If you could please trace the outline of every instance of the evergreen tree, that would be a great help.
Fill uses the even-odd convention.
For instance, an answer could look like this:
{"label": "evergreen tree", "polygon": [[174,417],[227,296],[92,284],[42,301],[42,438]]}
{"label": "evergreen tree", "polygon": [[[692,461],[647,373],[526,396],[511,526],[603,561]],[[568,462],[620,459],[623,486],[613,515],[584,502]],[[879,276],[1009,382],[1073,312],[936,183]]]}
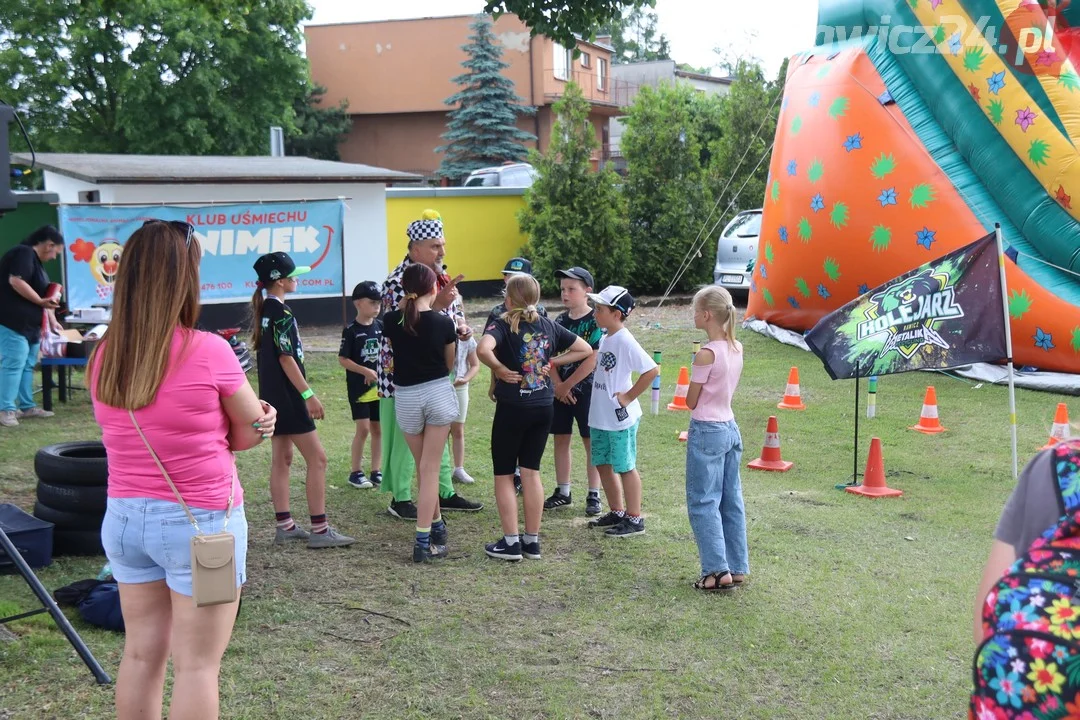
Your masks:
{"label": "evergreen tree", "polygon": [[458,107],[448,113],[448,131],[441,137],[448,143],[435,149],[445,153],[437,175],[459,181],[475,169],[521,160],[526,156],[527,150],[523,143],[535,141],[536,136],[517,128],[518,116],[535,114],[535,108],[523,105],[514,92],[514,82],[501,74],[509,65],[501,60],[502,50],[497,43],[488,17],[482,17],[470,26],[474,34],[469,37],[470,42],[462,47],[469,57],[461,65],[469,71],[452,79],[462,89],[446,100],[445,104]]}
{"label": "evergreen tree", "polygon": [[554,274],[557,269],[577,265],[588,268],[597,280],[597,289],[610,284],[626,284],[632,277],[633,260],[625,199],[618,188],[619,176],[609,168],[593,171],[591,162],[600,148],[595,129],[588,119],[590,105],[577,83],[569,82],[563,96],[553,107],[557,118],[551,136],[551,144],[542,156],[533,149],[529,160],[537,167],[539,177],[526,192],[525,206],[518,214],[519,225],[530,241],[522,253],[533,262],[534,273],[545,292],[558,292],[558,286]]}
{"label": "evergreen tree", "polygon": [[336,161],[340,160],[339,144],[348,136],[352,124],[347,101],[343,100],[336,106],[323,106],[321,102],[327,88],[313,83],[309,88],[305,97],[297,99],[294,105],[296,133],[285,136],[285,155],[297,156]]}

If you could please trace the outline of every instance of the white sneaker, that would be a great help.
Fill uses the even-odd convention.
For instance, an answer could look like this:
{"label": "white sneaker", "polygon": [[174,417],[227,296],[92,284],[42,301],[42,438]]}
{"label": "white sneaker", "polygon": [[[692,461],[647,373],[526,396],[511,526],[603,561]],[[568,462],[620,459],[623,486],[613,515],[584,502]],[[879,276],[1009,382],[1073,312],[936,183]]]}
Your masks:
{"label": "white sneaker", "polygon": [[34,407],[27,410],[23,410],[17,411],[16,416],[18,419],[37,418],[48,418],[53,417],[55,413],[51,411],[47,411],[39,407]]}
{"label": "white sneaker", "polygon": [[0,426],[7,427],[19,426],[15,411],[0,411]]}
{"label": "white sneaker", "polygon": [[476,481],[466,472],[464,468],[456,468],[453,473],[452,480],[464,484],[472,484]]}

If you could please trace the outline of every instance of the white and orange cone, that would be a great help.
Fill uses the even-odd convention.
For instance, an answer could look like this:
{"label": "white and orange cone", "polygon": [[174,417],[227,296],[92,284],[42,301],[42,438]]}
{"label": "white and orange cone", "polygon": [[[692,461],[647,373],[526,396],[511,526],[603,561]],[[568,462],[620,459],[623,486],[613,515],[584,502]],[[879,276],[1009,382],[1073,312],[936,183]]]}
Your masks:
{"label": "white and orange cone", "polygon": [[783,400],[777,405],[778,409],[799,410],[805,410],[806,408],[801,399],[801,393],[799,379],[799,375],[797,367],[792,367],[789,372],[789,376],[785,390]]}
{"label": "white and orange cone", "polygon": [[770,416],[767,423],[765,439],[761,456],[747,464],[750,469],[785,472],[793,468],[794,462],[784,461],[781,456],[780,441],[777,416]]}
{"label": "white and orange cone", "polygon": [[686,398],[688,393],[690,380],[689,372],[687,367],[683,366],[680,370],[674,397],[672,402],[668,404],[667,409],[674,411],[678,410],[687,411],[690,409],[686,403]]}
{"label": "white and orange cone", "polygon": [[929,386],[927,389],[919,421],[916,425],[908,428],[925,434],[939,434],[947,430],[940,424],[935,387]]}
{"label": "white and orange cone", "polygon": [[1052,447],[1067,438],[1069,434],[1069,424],[1068,411],[1066,403],[1059,403],[1057,407],[1054,421],[1048,442],[1039,449],[1044,450]]}

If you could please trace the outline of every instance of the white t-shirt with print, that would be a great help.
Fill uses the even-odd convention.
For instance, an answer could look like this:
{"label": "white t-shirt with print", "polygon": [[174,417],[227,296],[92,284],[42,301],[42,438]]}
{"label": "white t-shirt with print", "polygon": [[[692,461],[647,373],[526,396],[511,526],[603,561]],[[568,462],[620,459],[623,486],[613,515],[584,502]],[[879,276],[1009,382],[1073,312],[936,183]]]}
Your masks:
{"label": "white t-shirt with print", "polygon": [[469,369],[468,357],[470,353],[476,350],[477,346],[476,338],[470,337],[468,341],[459,340],[456,347],[455,368],[455,379],[463,377],[466,375]]}
{"label": "white t-shirt with print", "polygon": [[589,424],[591,428],[610,431],[620,431],[632,427],[643,414],[637,399],[623,409],[614,397],[615,393],[629,391],[634,383],[633,374],[643,374],[658,366],[627,329],[623,328],[613,334],[604,336],[600,341],[589,415]]}

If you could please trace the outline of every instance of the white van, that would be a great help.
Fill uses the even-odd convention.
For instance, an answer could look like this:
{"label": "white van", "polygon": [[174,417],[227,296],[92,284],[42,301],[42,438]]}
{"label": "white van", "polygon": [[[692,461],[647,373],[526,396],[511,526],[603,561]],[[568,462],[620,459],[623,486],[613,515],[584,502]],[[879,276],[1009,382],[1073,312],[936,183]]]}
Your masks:
{"label": "white van", "polygon": [[756,259],[762,220],[762,209],[739,212],[725,228],[717,240],[716,262],[714,268],[714,283],[730,290],[749,290],[754,263]]}

